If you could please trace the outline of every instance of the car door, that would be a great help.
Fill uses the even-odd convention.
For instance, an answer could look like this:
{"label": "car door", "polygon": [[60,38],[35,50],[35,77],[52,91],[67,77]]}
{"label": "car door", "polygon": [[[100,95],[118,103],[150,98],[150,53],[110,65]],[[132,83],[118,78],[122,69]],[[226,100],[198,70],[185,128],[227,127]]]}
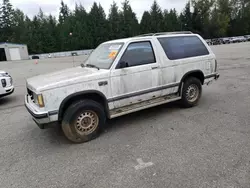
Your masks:
{"label": "car door", "polygon": [[[161,86],[161,75],[160,66],[154,51],[154,45],[152,40],[144,40],[146,41],[132,42],[128,44],[115,69],[111,70],[111,85],[112,99],[115,108],[119,108],[141,102],[154,98],[161,96],[160,84]],[[121,62],[125,63],[128,67],[121,67]]]}

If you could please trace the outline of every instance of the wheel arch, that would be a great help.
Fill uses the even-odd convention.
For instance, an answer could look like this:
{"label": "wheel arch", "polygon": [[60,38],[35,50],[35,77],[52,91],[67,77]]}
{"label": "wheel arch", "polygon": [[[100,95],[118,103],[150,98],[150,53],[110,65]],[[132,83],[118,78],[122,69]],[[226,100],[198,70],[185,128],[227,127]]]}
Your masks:
{"label": "wheel arch", "polygon": [[194,77],[200,80],[202,85],[204,84],[205,77],[202,71],[200,70],[193,70],[188,72],[186,73],[185,73],[180,82],[179,91],[181,91],[182,85],[184,84],[182,84],[186,79],[190,77]]}
{"label": "wheel arch", "polygon": [[100,103],[102,105],[103,105],[105,113],[109,119],[110,117],[109,112],[108,101],[104,94],[102,92],[95,90],[90,90],[86,91],[83,91],[74,93],[66,97],[61,103],[59,109],[58,117],[58,121],[62,121],[63,117],[64,114],[66,110],[69,106],[70,105],[74,102],[78,100],[85,99],[90,99]]}

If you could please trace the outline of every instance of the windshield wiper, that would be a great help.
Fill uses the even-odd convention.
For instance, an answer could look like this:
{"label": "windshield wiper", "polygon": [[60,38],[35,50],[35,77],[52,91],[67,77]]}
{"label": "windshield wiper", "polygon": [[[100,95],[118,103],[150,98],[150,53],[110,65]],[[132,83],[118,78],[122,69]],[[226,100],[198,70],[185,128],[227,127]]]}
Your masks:
{"label": "windshield wiper", "polygon": [[[97,66],[92,64],[87,64],[85,65],[86,67],[97,68],[99,70],[101,69]],[[83,68],[83,65],[82,66]]]}

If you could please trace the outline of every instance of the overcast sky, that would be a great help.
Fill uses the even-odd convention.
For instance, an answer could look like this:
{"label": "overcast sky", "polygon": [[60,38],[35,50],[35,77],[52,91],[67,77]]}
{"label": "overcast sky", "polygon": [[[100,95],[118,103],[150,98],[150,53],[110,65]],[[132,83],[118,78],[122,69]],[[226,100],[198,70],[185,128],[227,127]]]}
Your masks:
{"label": "overcast sky", "polygon": [[[22,10],[26,14],[31,17],[38,13],[39,8],[42,8],[43,12],[47,14],[51,13],[52,14],[58,18],[58,14],[61,0],[10,0],[14,7],[16,7]],[[136,12],[138,19],[142,19],[141,18],[142,15],[145,10],[149,10],[153,2],[153,0],[130,0],[130,4],[131,4],[133,10]],[[188,0],[157,0],[158,4],[164,9],[176,8],[178,12],[182,11],[187,1]],[[85,7],[87,11],[89,11],[92,5],[95,0],[64,0],[65,3],[72,9],[74,8],[75,4],[76,3],[80,3]],[[111,3],[112,4],[113,0],[96,0],[96,2],[100,2],[106,13],[107,14],[108,14]],[[122,0],[115,0],[115,1],[120,7]]]}

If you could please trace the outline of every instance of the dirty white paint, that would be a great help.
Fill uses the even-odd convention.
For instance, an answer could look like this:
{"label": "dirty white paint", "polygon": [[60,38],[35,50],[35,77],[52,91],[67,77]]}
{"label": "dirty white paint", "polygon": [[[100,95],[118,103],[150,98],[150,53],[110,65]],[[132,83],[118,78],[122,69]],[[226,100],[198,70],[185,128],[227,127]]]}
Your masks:
{"label": "dirty white paint", "polygon": [[[209,51],[209,55],[189,58],[173,61],[168,59],[161,45],[155,36],[123,39],[108,42],[106,43],[117,42],[123,42],[124,44],[113,63],[110,69],[105,69],[97,70],[96,68],[78,67],[68,69],[44,75],[40,75],[27,80],[27,87],[36,93],[43,95],[45,107],[39,111],[44,111],[46,112],[59,110],[60,105],[66,97],[77,92],[93,90],[101,92],[109,101],[108,105],[113,118],[119,116],[149,107],[179,99],[177,95],[175,99],[167,100],[160,100],[153,104],[152,102],[166,96],[167,95],[176,93],[181,80],[186,73],[193,70],[201,70],[205,76],[215,73],[215,55],[207,44],[199,35],[192,34],[185,35],[184,33],[183,36],[196,36],[200,38]],[[150,41],[152,45],[155,54],[156,62],[154,63],[139,66],[116,69],[117,65],[128,45],[132,42],[137,42],[140,41]],[[101,86],[98,84],[103,81],[107,81],[107,85]],[[57,121],[57,116],[53,116],[53,121]],[[174,87],[166,87],[166,86],[175,84]],[[178,36],[176,35],[167,35],[163,37],[172,36]],[[116,112],[120,109],[122,112],[118,113]],[[140,93],[140,95],[130,95],[133,94],[137,94]],[[125,99],[124,96],[130,96]],[[151,90],[152,92],[144,92]],[[115,98],[117,100],[111,100]],[[137,109],[131,109],[132,107]]]}
{"label": "dirty white paint", "polygon": [[[8,76],[1,76],[1,74],[6,74],[6,73],[5,71],[1,71],[0,69],[0,96],[3,95],[8,94],[6,93],[11,93],[13,91],[14,87],[12,83],[11,82],[11,78]],[[3,87],[1,81],[3,78],[6,82],[6,87]]]}
{"label": "dirty white paint", "polygon": [[147,163],[143,162],[144,161],[140,158],[137,159],[138,165],[137,164],[134,168],[137,170],[142,170],[142,169],[155,165],[151,162],[145,162]]}

